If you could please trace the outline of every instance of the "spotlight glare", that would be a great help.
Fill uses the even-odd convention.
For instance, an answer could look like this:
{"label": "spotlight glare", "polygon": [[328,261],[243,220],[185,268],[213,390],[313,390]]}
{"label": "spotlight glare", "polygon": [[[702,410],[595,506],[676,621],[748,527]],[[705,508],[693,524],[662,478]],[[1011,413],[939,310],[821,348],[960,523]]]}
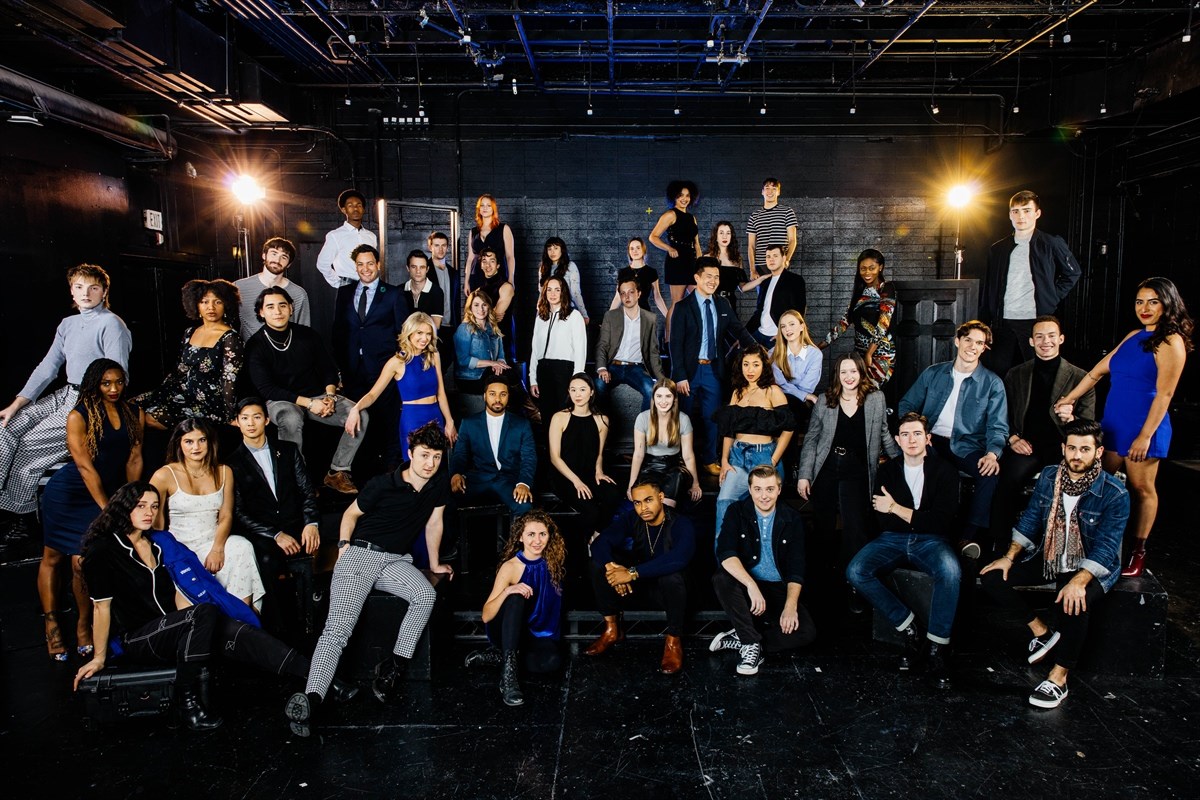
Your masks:
{"label": "spotlight glare", "polygon": [[961,209],[967,206],[971,201],[975,194],[975,187],[970,184],[959,184],[950,188],[947,194],[947,201],[952,208]]}
{"label": "spotlight glare", "polygon": [[230,181],[230,189],[241,205],[251,205],[265,198],[266,193],[254,177],[247,175],[240,175]]}

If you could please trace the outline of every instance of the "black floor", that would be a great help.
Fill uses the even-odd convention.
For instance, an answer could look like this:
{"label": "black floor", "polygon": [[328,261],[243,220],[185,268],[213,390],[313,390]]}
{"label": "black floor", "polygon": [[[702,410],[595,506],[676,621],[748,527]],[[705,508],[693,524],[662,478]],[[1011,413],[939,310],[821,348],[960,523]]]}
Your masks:
{"label": "black floor", "polygon": [[1200,667],[1199,581],[1200,553],[1192,504],[1200,474],[1169,464],[1160,478],[1162,509],[1151,547],[1151,566],[1171,595],[1165,679],[1153,680],[1074,672],[1067,701],[1056,711],[1034,710],[1024,700],[1046,669],[1028,669],[1018,654],[1021,643],[990,630],[958,630],[954,689],[937,692],[915,677],[898,673],[888,648],[870,643],[869,616],[819,615],[820,639],[799,655],[769,658],[756,678],[735,676],[733,654],[711,655],[700,637],[687,640],[684,674],[671,679],[657,674],[658,640],[629,641],[595,661],[574,652],[562,676],[525,684],[526,705],[511,710],[500,702],[495,673],[468,672],[457,665],[472,645],[458,642],[437,662],[433,683],[410,681],[403,702],[384,708],[366,693],[334,712],[318,738],[291,737],[281,716],[283,700],[295,688],[263,676],[225,675],[216,691],[225,726],[209,735],[168,728],[161,719],[137,720],[87,733],[68,682],[79,662],[57,666],[46,659],[36,608],[32,562],[0,566],[0,752],[4,766],[0,791],[5,797],[304,798],[417,797],[454,798],[729,798],[1200,797]]}

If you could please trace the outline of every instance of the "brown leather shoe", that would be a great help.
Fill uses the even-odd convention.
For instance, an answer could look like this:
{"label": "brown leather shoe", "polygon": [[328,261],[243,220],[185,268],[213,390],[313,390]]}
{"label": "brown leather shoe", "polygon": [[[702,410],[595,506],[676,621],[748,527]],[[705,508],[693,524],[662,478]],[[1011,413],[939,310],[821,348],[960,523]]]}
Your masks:
{"label": "brown leather shoe", "polygon": [[586,656],[596,656],[604,653],[613,645],[624,640],[625,636],[620,625],[620,620],[618,616],[605,616],[605,631],[584,651]]}
{"label": "brown leather shoe", "polygon": [[709,475],[714,476],[720,476],[721,465],[717,463],[703,465],[703,471]]}
{"label": "brown leather shoe", "polygon": [[323,481],[324,486],[343,494],[357,494],[358,490],[350,478],[349,473],[345,471],[328,472]]}
{"label": "brown leather shoe", "polygon": [[683,663],[683,651],[680,637],[666,634],[660,670],[664,674],[672,675],[681,671]]}

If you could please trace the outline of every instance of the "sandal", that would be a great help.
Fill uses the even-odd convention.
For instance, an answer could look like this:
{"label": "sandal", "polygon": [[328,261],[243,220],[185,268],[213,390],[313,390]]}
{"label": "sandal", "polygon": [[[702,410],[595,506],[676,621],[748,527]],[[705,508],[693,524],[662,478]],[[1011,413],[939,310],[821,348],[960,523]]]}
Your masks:
{"label": "sandal", "polygon": [[[90,643],[80,643],[75,647],[76,651],[80,657],[87,659],[91,658],[94,653],[94,644]],[[77,642],[83,642],[83,640],[92,638],[90,625],[81,633],[77,628]]]}
{"label": "sandal", "polygon": [[44,612],[43,616],[46,628],[45,638],[51,659],[56,662],[67,662],[68,656],[58,624],[56,612]]}

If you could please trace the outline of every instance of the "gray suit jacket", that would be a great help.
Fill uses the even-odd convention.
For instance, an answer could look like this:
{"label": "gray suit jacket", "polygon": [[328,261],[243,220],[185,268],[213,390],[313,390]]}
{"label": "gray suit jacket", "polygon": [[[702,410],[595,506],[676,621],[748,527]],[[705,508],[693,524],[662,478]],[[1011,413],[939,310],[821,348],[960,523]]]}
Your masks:
{"label": "gray suit jacket", "polygon": [[[1020,435],[1024,427],[1030,397],[1034,362],[1030,360],[1010,369],[1004,380],[1008,406],[1010,438],[1013,434]],[[1051,391],[1051,403],[1055,402],[1074,388],[1085,375],[1086,371],[1072,364],[1064,358],[1060,360]],[[1074,416],[1095,420],[1096,396],[1093,386],[1074,405]],[[1061,432],[1062,424],[1051,408],[1045,410]]]}
{"label": "gray suit jacket", "polygon": [[[621,340],[624,330],[624,308],[618,305],[618,308],[607,311],[603,317],[599,339],[595,352],[594,363],[597,370],[610,364],[620,346]],[[666,377],[662,370],[658,344],[657,327],[657,319],[653,313],[639,307],[640,317],[640,339],[642,362],[648,373],[657,381]]]}
{"label": "gray suit jacket", "polygon": [[[814,481],[831,451],[840,408],[829,408],[824,397],[820,397],[813,408],[800,457],[799,468],[799,479]],[[900,455],[899,449],[887,426],[887,408],[882,392],[876,391],[867,395],[862,410],[866,415],[864,420],[867,437],[866,447],[868,475],[868,495],[874,486],[880,448],[890,457],[894,458]]]}

